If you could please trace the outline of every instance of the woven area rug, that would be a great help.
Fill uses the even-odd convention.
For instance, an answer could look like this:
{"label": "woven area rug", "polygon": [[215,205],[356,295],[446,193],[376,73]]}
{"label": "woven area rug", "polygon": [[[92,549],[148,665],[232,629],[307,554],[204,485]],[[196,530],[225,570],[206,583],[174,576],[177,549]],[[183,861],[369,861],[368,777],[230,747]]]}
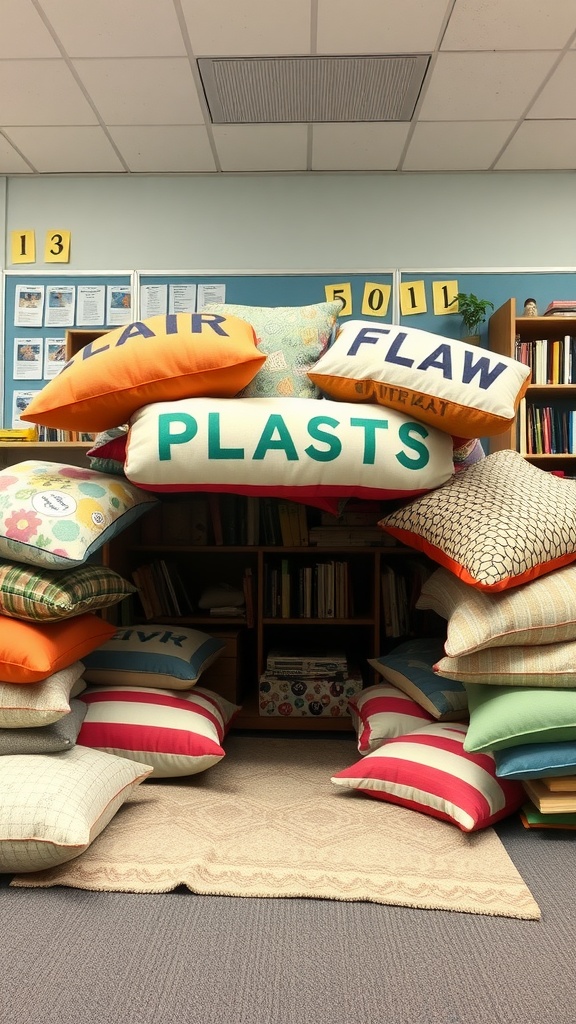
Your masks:
{"label": "woven area rug", "polygon": [[333,786],[329,777],[358,758],[354,738],[279,738],[230,735],[226,742],[227,757],[207,772],[185,779],[148,781],[141,785],[85,853],[62,866],[35,873],[15,876],[10,884],[21,887],[71,886],[79,889],[144,893],[167,892],[183,884],[195,893],[245,897],[299,897],[357,901],[539,920],[540,910],[495,832],[491,828],[469,836],[450,824]]}

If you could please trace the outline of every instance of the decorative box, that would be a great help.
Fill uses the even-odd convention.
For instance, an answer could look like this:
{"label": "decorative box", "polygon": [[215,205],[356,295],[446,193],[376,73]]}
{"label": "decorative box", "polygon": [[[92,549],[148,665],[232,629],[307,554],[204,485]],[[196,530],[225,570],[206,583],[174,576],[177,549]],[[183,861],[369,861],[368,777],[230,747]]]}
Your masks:
{"label": "decorative box", "polygon": [[349,668],[346,674],[339,675],[334,678],[294,677],[279,677],[269,672],[264,672],[259,678],[259,715],[269,717],[331,717],[336,718],[348,716],[348,700],[362,689],[363,683],[361,671]]}

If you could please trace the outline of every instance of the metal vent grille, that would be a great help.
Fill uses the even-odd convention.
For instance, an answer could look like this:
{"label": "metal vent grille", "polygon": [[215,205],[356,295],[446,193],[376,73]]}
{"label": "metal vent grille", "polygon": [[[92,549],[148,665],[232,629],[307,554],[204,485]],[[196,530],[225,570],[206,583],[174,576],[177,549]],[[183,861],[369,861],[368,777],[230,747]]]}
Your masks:
{"label": "metal vent grille", "polygon": [[410,121],[430,59],[429,55],[382,56],[227,58],[199,58],[198,65],[213,124]]}

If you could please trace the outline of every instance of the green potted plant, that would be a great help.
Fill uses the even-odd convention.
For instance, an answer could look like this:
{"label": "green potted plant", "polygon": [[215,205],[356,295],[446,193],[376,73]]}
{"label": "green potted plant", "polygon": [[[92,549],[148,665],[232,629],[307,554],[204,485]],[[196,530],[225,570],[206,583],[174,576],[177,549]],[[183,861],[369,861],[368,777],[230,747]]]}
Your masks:
{"label": "green potted plant", "polygon": [[477,344],[480,342],[480,337],[477,329],[485,322],[488,310],[494,310],[494,305],[491,301],[478,298],[475,294],[459,292],[452,301],[451,306],[458,302],[458,307],[456,311],[461,317],[464,331],[462,339]]}

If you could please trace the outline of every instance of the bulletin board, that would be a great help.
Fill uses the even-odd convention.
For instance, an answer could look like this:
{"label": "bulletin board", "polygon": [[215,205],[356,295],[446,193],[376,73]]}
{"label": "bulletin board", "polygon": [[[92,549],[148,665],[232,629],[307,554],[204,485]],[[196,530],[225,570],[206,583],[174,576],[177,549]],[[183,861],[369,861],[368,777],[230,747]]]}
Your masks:
{"label": "bulletin board", "polygon": [[[18,413],[24,410],[34,393],[40,390],[64,366],[64,347],[66,331],[71,328],[106,330],[135,319],[133,272],[73,274],[65,273],[37,275],[8,272],[4,273],[4,320],[2,422],[4,428],[24,425],[17,420]],[[59,440],[51,436],[40,439]]]}
{"label": "bulletin board", "polygon": [[[399,274],[399,323],[457,339],[462,336],[462,323],[457,313],[449,312],[447,307],[457,292],[472,293],[479,298],[492,302],[495,310],[512,297],[516,298],[517,315],[521,315],[526,298],[535,298],[540,316],[553,299],[576,299],[576,270],[533,270],[520,271],[483,271],[438,270],[431,272],[401,270]],[[488,320],[492,310],[488,310],[488,317],[479,330],[482,343],[487,346]]]}
{"label": "bulletin board", "polygon": [[187,311],[201,310],[207,302],[225,302],[235,304],[269,306],[288,306],[307,305],[341,298],[345,304],[339,319],[376,319],[393,322],[395,305],[395,272],[391,270],[348,273],[335,273],[331,272],[294,274],[282,272],[271,274],[264,273],[211,275],[181,274],[166,272],[137,272],[137,286],[140,317],[179,310],[172,303],[188,303]]}

